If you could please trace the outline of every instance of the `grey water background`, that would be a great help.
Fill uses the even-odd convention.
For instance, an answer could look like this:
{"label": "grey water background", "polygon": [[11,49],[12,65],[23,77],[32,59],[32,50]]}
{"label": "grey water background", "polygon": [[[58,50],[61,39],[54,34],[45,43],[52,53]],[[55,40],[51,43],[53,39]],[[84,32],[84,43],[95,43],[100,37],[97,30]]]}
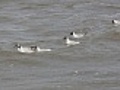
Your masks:
{"label": "grey water background", "polygon": [[[120,0],[0,0],[0,90],[120,90],[120,26],[113,25],[111,22],[112,19],[116,19],[120,20]],[[51,52],[38,53],[30,54],[20,54],[13,46],[17,43],[24,45],[37,45],[43,48],[51,48],[54,50]],[[82,44],[69,47],[66,46],[63,39],[64,36],[69,36],[70,31],[83,32],[88,32],[87,36],[81,39],[76,39]]]}

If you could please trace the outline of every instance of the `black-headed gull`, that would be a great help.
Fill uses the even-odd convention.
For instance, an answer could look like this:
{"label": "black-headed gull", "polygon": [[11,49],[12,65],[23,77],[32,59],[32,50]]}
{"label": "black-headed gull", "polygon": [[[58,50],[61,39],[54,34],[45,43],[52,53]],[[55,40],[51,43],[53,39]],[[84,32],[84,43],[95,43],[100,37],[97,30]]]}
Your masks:
{"label": "black-headed gull", "polygon": [[88,32],[82,33],[71,32],[70,35],[72,35],[72,37],[76,38],[80,38],[84,37],[87,33]]}
{"label": "black-headed gull", "polygon": [[25,47],[19,44],[16,44],[15,46],[19,52],[24,53],[34,53],[36,51],[30,47]]}
{"label": "black-headed gull", "polygon": [[120,25],[120,21],[118,20],[112,20],[112,23],[116,25]]}
{"label": "black-headed gull", "polygon": [[78,41],[70,40],[69,37],[65,37],[63,38],[65,41],[66,45],[70,46],[71,45],[76,45],[81,43]]}
{"label": "black-headed gull", "polygon": [[16,44],[15,47],[17,47],[17,50],[22,53],[32,53],[39,52],[52,51],[51,49],[42,49],[38,46],[34,45],[35,46],[25,47],[21,46],[20,44]]}

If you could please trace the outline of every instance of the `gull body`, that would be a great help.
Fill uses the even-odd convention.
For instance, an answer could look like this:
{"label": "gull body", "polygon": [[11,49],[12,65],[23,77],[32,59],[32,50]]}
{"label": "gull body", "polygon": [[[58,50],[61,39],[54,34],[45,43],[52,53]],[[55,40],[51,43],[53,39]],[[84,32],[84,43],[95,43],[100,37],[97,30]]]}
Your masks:
{"label": "gull body", "polygon": [[36,50],[37,52],[41,52],[52,51],[52,49],[43,49],[39,47],[37,47]]}
{"label": "gull body", "polygon": [[24,47],[19,44],[16,44],[15,47],[17,48],[18,52],[25,53],[34,53],[36,51],[34,50],[30,47]]}
{"label": "gull body", "polygon": [[120,25],[120,21],[118,20],[112,20],[112,23],[116,25]]}
{"label": "gull body", "polygon": [[78,33],[78,34],[74,32],[72,32],[69,34],[73,36],[72,37],[76,38],[80,38],[84,37],[87,33]]}
{"label": "gull body", "polygon": [[51,49],[42,49],[39,47],[35,45],[33,46],[28,47],[24,47],[18,44],[14,46],[17,47],[17,50],[22,53],[32,53],[39,52],[52,51]]}
{"label": "gull body", "polygon": [[64,38],[66,45],[70,46],[71,45],[76,45],[81,43],[78,41],[70,40],[69,37],[64,37]]}

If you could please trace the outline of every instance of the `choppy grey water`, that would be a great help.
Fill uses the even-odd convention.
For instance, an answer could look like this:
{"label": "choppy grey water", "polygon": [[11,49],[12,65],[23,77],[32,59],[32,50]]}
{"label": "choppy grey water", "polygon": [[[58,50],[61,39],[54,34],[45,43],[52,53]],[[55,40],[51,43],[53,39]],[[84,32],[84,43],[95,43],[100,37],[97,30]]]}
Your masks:
{"label": "choppy grey water", "polygon": [[[111,23],[111,19],[120,19],[120,0],[0,0],[0,90],[120,90],[120,26],[116,26]],[[28,54],[21,54],[13,47],[15,43],[19,43],[23,45],[37,45],[43,48],[51,48],[54,50],[51,52],[38,53]],[[68,36],[71,31],[82,32],[88,32],[87,36],[81,39],[77,40],[83,43],[79,45],[68,47],[64,44],[63,37]]]}

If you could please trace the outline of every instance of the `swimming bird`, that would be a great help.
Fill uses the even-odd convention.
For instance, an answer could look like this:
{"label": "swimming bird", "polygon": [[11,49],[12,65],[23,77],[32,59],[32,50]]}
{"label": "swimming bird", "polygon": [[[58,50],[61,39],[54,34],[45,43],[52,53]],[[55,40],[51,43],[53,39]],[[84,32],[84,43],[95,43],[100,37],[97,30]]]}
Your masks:
{"label": "swimming bird", "polygon": [[116,25],[120,25],[120,21],[118,20],[112,20],[112,23]]}
{"label": "swimming bird", "polygon": [[80,42],[78,41],[70,40],[68,36],[67,38],[66,36],[62,39],[64,39],[67,46],[80,44]]}
{"label": "swimming bird", "polygon": [[43,49],[37,46],[31,46],[31,49],[37,52],[41,52],[52,51],[52,49]]}
{"label": "swimming bird", "polygon": [[84,37],[87,33],[88,32],[82,33],[78,33],[78,34],[74,32],[72,32],[69,34],[73,36],[72,37],[76,38],[80,38]]}
{"label": "swimming bird", "polygon": [[30,47],[24,47],[19,44],[16,44],[15,46],[19,52],[24,53],[34,53],[35,51],[36,50]]}
{"label": "swimming bird", "polygon": [[32,53],[39,52],[52,51],[52,49],[42,49],[38,46],[34,45],[29,47],[24,47],[19,44],[16,44],[15,47],[17,47],[17,50],[22,53]]}

